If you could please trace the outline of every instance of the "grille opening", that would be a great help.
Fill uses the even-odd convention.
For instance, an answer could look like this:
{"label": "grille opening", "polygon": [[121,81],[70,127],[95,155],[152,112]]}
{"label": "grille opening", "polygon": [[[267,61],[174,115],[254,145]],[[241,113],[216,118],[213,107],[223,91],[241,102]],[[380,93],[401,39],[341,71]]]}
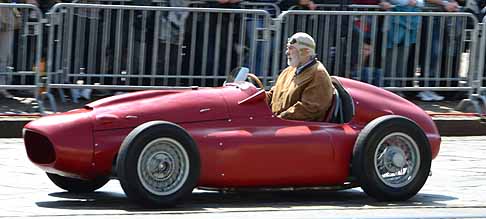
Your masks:
{"label": "grille opening", "polygon": [[26,129],[24,136],[24,142],[28,156],[31,161],[35,163],[42,164],[46,164],[54,162],[56,158],[55,152],[52,143],[48,139],[48,138],[40,134],[27,130]]}

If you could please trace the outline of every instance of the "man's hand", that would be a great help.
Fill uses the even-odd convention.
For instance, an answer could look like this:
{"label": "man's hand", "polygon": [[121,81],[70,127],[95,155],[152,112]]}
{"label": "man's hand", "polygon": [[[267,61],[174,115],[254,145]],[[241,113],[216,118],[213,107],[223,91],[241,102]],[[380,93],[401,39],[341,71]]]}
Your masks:
{"label": "man's hand", "polygon": [[444,2],[443,6],[446,11],[449,12],[455,12],[459,11],[459,6],[457,2],[456,1],[452,1],[450,2],[444,1]]}
{"label": "man's hand", "polygon": [[388,2],[383,1],[379,3],[379,4],[383,10],[390,10],[392,8],[392,4],[391,4]]}
{"label": "man's hand", "polygon": [[311,10],[316,10],[317,7],[315,3],[311,0],[299,0],[299,5],[304,6],[305,6]]}
{"label": "man's hand", "polygon": [[25,4],[26,3],[27,4],[31,4],[37,6],[35,7],[39,7],[39,2],[38,4],[37,0],[26,0]]}
{"label": "man's hand", "polygon": [[308,8],[311,10],[316,10],[317,6],[312,0],[308,5]]}

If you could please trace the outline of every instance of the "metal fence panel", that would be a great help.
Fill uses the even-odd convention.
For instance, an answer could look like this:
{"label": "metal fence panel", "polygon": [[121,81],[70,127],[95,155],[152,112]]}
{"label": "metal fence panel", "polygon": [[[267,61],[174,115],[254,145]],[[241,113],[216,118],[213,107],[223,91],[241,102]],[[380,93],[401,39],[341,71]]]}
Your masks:
{"label": "metal fence panel", "polygon": [[226,73],[239,66],[249,66],[252,72],[259,74],[263,81],[271,80],[266,67],[270,65],[270,14],[262,10],[222,9],[132,6],[81,4],[58,4],[48,13],[49,23],[48,58],[47,67],[49,74],[49,87],[54,88],[72,88],[86,87],[102,89],[156,89],[168,86],[219,86],[225,79]]}
{"label": "metal fence panel", "polygon": [[[281,24],[277,35],[281,36],[277,41],[274,64],[274,76],[286,66],[286,56],[284,52],[287,38],[296,32],[305,32],[313,36],[316,41],[318,58],[323,62],[330,74],[361,80],[391,90],[403,90],[414,91],[427,89],[432,90],[458,90],[473,91],[472,83],[476,78],[473,70],[476,65],[474,57],[477,46],[477,19],[469,13],[439,13],[423,12],[417,13],[395,12],[334,11],[288,11],[280,15],[278,19]],[[460,57],[467,57],[463,63]]]}
{"label": "metal fence panel", "polygon": [[40,59],[42,51],[42,12],[36,7],[29,4],[8,4],[0,3],[0,48],[0,89],[15,90],[32,90],[32,94],[37,98],[40,85],[39,80],[40,76],[39,72],[40,64]]}
{"label": "metal fence panel", "polygon": [[481,90],[482,90],[486,89],[486,82],[484,81],[486,78],[486,67],[485,69],[486,63],[486,18],[485,16],[480,26],[482,30],[480,41],[481,46],[479,48],[479,53],[478,70],[478,74],[482,77],[480,78],[481,86]]}

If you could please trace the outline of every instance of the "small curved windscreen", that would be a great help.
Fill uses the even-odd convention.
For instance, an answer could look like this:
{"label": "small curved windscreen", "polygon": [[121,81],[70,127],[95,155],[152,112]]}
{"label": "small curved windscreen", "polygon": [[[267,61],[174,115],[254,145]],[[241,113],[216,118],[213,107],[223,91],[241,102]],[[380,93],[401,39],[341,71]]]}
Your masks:
{"label": "small curved windscreen", "polygon": [[239,67],[234,69],[227,75],[225,83],[232,83],[240,81],[245,81],[249,72],[249,69],[245,67]]}

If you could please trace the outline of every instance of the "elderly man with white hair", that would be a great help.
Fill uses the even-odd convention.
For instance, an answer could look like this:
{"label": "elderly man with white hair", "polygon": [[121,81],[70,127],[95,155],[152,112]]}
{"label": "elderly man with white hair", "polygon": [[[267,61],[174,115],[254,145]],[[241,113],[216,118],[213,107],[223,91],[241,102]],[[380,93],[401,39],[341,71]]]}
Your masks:
{"label": "elderly man with white hair", "polygon": [[286,50],[288,67],[281,72],[275,84],[267,94],[267,99],[271,107],[273,113],[280,118],[292,120],[318,121],[322,121],[331,105],[334,88],[329,75],[322,63],[317,60],[315,53],[315,49],[316,45],[314,39],[309,35],[305,33],[299,32],[290,37],[288,41]]}

